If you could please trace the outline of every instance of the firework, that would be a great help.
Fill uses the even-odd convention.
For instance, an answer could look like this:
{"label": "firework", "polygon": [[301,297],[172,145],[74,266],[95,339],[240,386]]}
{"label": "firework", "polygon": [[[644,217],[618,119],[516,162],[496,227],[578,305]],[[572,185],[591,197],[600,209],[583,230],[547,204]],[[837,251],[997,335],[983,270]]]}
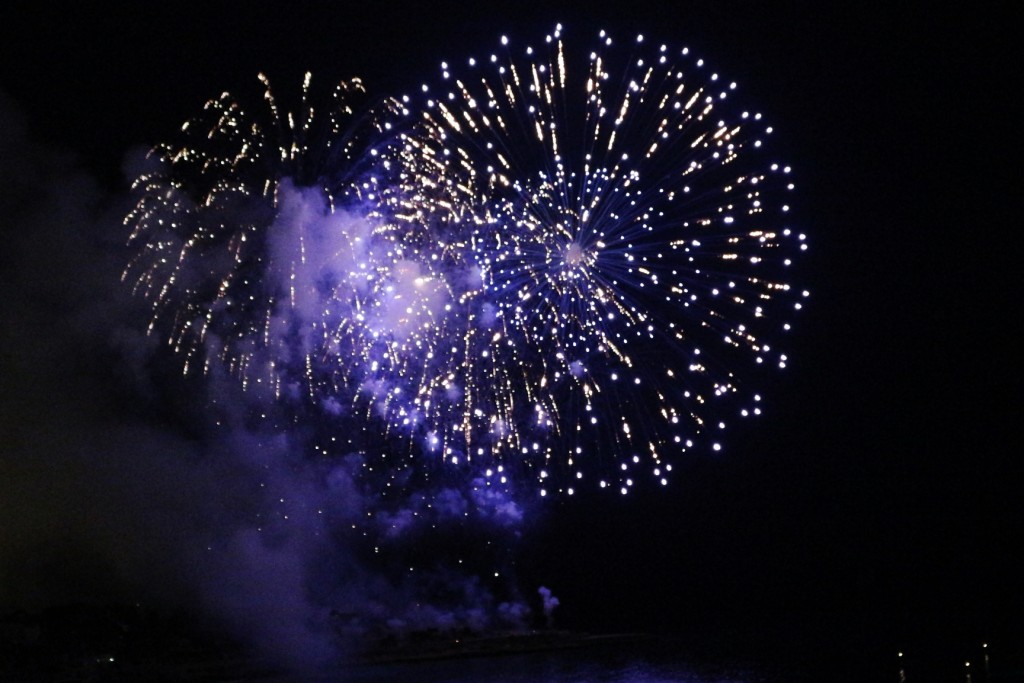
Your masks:
{"label": "firework", "polygon": [[538,47],[513,47],[503,37],[501,53],[455,67],[443,62],[441,81],[405,103],[423,110],[419,132],[406,138],[406,151],[431,189],[422,203],[438,234],[436,258],[460,275],[451,312],[443,319],[444,339],[412,402],[429,426],[424,447],[454,464],[474,459],[490,478],[509,468],[535,476],[542,489],[569,492],[585,481],[626,492],[643,476],[666,484],[673,457],[701,442],[720,450],[720,433],[733,418],[760,413],[760,396],[746,382],[758,365],[787,363],[775,344],[802,296],[786,281],[786,270],[805,239],[787,227],[789,167],[775,160],[768,145],[772,132],[759,115],[732,106],[735,84],[725,82],[687,51],[647,46],[642,38],[619,47],[603,32],[594,50],[578,54],[564,45],[560,26]]}
{"label": "firework", "polygon": [[379,445],[361,449],[368,480],[390,487],[411,472],[456,476],[478,490],[507,490],[515,482],[536,481],[543,496],[591,485],[626,492],[644,480],[667,484],[674,460],[690,448],[720,449],[720,434],[735,418],[761,413],[755,383],[761,367],[787,364],[776,343],[804,295],[789,284],[786,271],[806,244],[788,225],[789,168],[770,152],[771,129],[759,115],[733,105],[736,90],[686,51],[646,45],[642,38],[620,47],[603,32],[591,51],[577,52],[564,44],[560,26],[537,47],[503,45],[499,54],[455,68],[443,63],[440,82],[411,97],[370,108],[353,105],[363,92],[358,80],[339,84],[325,114],[313,114],[306,77],[299,117],[280,111],[269,88],[256,116],[227,94],[215,100],[183,130],[183,142],[154,150],[159,163],[136,182],[141,199],[128,218],[137,255],[124,274],[153,305],[151,329],[184,357],[185,372],[222,363],[252,391],[265,386],[273,399],[313,406],[321,414],[314,451],[327,454],[330,430],[381,435]]}
{"label": "firework", "polygon": [[127,218],[136,255],[122,277],[153,304],[150,332],[167,335],[167,343],[184,357],[184,372],[210,372],[212,361],[222,364],[248,388],[261,386],[278,398],[301,391],[314,400],[322,398],[324,374],[317,369],[328,361],[336,375],[339,358],[351,358],[348,369],[368,354],[375,325],[400,331],[402,323],[390,321],[385,292],[390,280],[415,276],[415,268],[404,258],[406,235],[398,236],[377,210],[389,188],[378,189],[389,165],[376,159],[374,145],[386,138],[386,119],[397,106],[391,100],[371,106],[359,79],[340,82],[320,110],[310,102],[310,76],[306,74],[298,113],[280,109],[266,76],[263,102],[249,110],[228,92],[206,104],[201,115],[185,124],[179,141],[159,146],[150,153],[151,167],[134,182],[139,201]]}

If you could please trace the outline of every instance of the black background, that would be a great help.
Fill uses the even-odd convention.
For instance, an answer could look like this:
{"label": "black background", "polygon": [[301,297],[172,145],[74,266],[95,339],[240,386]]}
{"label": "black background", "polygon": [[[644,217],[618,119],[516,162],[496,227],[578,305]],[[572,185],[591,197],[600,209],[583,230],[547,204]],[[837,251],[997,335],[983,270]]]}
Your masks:
{"label": "black background", "polygon": [[[256,71],[265,70],[277,84],[297,83],[306,69],[324,80],[359,75],[378,93],[410,91],[435,76],[440,60],[484,54],[503,33],[522,41],[536,40],[560,20],[571,38],[605,28],[623,39],[640,30],[659,42],[688,45],[739,85],[775,125],[782,151],[794,166],[799,188],[796,217],[813,246],[799,276],[813,294],[795,330],[790,367],[767,389],[768,415],[733,437],[725,454],[688,461],[670,489],[624,500],[593,496],[556,504],[528,543],[518,569],[524,581],[548,584],[561,599],[560,621],[579,628],[674,630],[704,635],[720,650],[735,642],[808,646],[833,654],[884,658],[913,643],[955,656],[987,639],[1020,656],[1024,629],[1020,365],[1019,361],[1020,147],[1019,55],[1008,18],[980,4],[940,10],[935,2],[872,10],[857,2],[838,9],[811,2],[652,2],[640,0],[601,8],[594,3],[555,3],[543,9],[524,9],[521,3],[253,3],[94,5],[7,4],[0,23],[0,87],[23,113],[33,139],[69,153],[111,194],[125,191],[119,168],[127,149],[160,141],[220,91],[256,88]],[[16,397],[3,423],[51,420],[18,409]],[[39,458],[8,439],[3,458]],[[25,242],[7,223],[3,240]],[[20,320],[3,320],[13,336]]]}

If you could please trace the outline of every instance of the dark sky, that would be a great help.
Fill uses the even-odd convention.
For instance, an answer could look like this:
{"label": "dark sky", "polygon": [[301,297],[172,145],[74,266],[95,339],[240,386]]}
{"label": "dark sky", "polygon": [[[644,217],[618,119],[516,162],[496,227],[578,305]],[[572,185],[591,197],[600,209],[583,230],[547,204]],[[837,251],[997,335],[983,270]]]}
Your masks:
{"label": "dark sky", "polygon": [[[912,3],[900,10],[822,9],[822,3],[658,2],[639,0],[597,10],[594,3],[553,3],[551,10],[523,10],[519,2],[430,3],[271,3],[137,4],[130,10],[79,2],[73,10],[19,1],[0,10],[0,90],[3,130],[2,240],[4,374],[0,452],[0,542],[12,547],[37,534],[90,548],[97,525],[66,522],[87,506],[109,516],[140,497],[120,463],[100,475],[66,468],[79,440],[115,438],[146,444],[145,429],[126,434],[119,392],[94,386],[105,348],[83,317],[118,320],[122,349],[140,343],[122,317],[89,300],[88,292],[113,291],[112,234],[90,235],[74,219],[117,216],[126,189],[119,169],[128,152],[163,139],[220,91],[256,87],[255,74],[263,69],[278,83],[297,83],[306,69],[324,80],[359,75],[380,94],[407,91],[435,75],[438,62],[486,51],[502,33],[533,40],[560,20],[576,36],[604,27],[623,37],[640,30],[664,42],[689,45],[736,81],[776,126],[781,148],[798,172],[797,216],[813,247],[800,276],[813,295],[795,334],[791,367],[768,389],[769,415],[733,438],[727,454],[686,463],[682,480],[665,492],[629,501],[595,499],[557,505],[519,562],[524,580],[551,585],[562,602],[562,619],[585,628],[676,628],[685,622],[740,635],[798,629],[834,646],[896,648],[907,642],[1013,641],[1018,653],[1024,628],[1024,519],[1021,379],[1017,325],[1020,240],[1019,101],[1013,95],[1020,58],[1007,18],[978,4],[940,11],[934,3]],[[206,482],[187,494],[209,508],[222,487]],[[178,449],[162,435],[151,448],[170,461]],[[0,599],[18,592],[9,581]]]}

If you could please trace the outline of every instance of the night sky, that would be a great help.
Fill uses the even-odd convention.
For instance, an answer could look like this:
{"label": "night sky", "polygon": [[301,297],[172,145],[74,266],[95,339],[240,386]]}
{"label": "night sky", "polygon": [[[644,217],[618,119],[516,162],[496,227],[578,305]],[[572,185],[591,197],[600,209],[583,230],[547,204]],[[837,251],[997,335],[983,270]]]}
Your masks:
{"label": "night sky", "polygon": [[587,38],[601,27],[624,39],[639,31],[670,45],[688,45],[734,81],[776,127],[778,150],[796,170],[795,220],[812,242],[796,278],[813,293],[793,332],[789,367],[765,386],[766,416],[731,433],[722,454],[693,456],[669,488],[623,499],[596,493],[553,503],[526,532],[515,568],[524,586],[548,585],[559,598],[558,624],[585,630],[674,631],[705,639],[710,649],[729,651],[729,641],[818,648],[834,660],[887,657],[913,646],[956,654],[985,641],[1024,657],[1024,481],[1019,326],[1020,235],[1019,100],[1014,94],[1021,59],[1009,18],[976,5],[948,11],[920,2],[900,10],[820,9],[820,3],[658,2],[639,0],[599,10],[591,3],[551,3],[551,9],[526,11],[513,2],[454,3],[431,10],[418,3],[140,4],[129,10],[80,3],[73,9],[19,2],[0,11],[0,604],[33,608],[87,597],[168,601],[167,591],[187,602],[200,553],[187,544],[202,520],[244,516],[244,487],[162,395],[168,384],[147,379],[144,319],[119,285],[128,186],[121,169],[226,89],[258,94],[257,71],[290,88],[308,70],[324,81],[360,75],[378,95],[408,92],[436,76],[438,63],[489,51],[501,35],[535,41],[560,20],[571,38]]}

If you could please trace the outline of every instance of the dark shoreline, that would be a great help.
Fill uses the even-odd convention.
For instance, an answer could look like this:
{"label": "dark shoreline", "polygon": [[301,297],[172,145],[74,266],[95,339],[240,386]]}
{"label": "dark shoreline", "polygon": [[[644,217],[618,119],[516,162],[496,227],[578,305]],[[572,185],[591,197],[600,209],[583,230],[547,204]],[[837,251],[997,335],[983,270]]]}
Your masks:
{"label": "dark shoreline", "polygon": [[638,633],[594,634],[554,630],[516,631],[489,635],[479,634],[456,637],[449,635],[428,636],[417,639],[415,635],[406,642],[369,648],[355,661],[365,665],[400,663],[479,657],[489,657],[592,647],[611,644],[619,644],[655,640],[653,635]]}
{"label": "dark shoreline", "polygon": [[0,679],[7,681],[181,681],[185,682],[338,680],[338,676],[355,676],[357,680],[392,680],[387,676],[400,675],[407,681],[440,670],[450,674],[487,667],[485,660],[495,660],[496,669],[538,664],[517,656],[538,655],[537,661],[615,663],[626,659],[674,665],[684,663],[715,678],[715,671],[744,671],[758,681],[829,681],[833,683],[896,679],[904,668],[907,682],[964,683],[964,662],[971,660],[974,683],[1024,681],[1024,651],[1016,638],[994,639],[985,646],[957,638],[935,639],[922,638],[900,645],[905,656],[897,658],[897,650],[861,632],[861,638],[797,629],[735,628],[725,636],[720,630],[693,630],[689,633],[593,632],[546,628],[498,631],[430,630],[399,632],[377,631],[374,636],[337,634],[335,654],[284,664],[208,625],[201,628],[189,614],[166,614],[137,606],[77,604],[48,609],[39,613],[13,612],[0,616]]}

